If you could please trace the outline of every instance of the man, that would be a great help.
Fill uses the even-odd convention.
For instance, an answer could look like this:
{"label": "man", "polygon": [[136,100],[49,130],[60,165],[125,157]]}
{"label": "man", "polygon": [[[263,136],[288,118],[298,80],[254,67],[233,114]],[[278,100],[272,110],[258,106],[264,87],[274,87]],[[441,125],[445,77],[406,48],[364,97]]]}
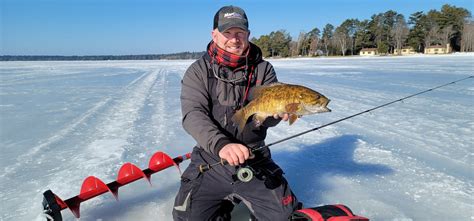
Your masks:
{"label": "man", "polygon": [[[248,40],[250,33],[246,14],[241,8],[233,6],[224,6],[215,14],[212,34],[212,41],[208,44],[207,53],[188,68],[182,81],[181,101],[183,118],[182,123],[185,130],[197,141],[197,145],[193,150],[190,164],[183,174],[180,189],[176,197],[173,212],[174,220],[229,220],[234,203],[241,202],[247,206],[255,219],[262,220],[286,220],[296,208],[298,203],[296,198],[290,189],[281,169],[271,159],[270,150],[266,148],[251,154],[251,149],[263,146],[267,128],[278,124],[281,119],[288,120],[288,114],[271,116],[263,122],[255,122],[250,118],[242,132],[238,132],[237,125],[230,120],[235,112],[249,102],[254,87],[268,84],[278,81],[272,65],[262,59],[261,50]],[[241,168],[249,168],[254,176],[249,182],[238,180],[236,175]],[[220,162],[223,158],[229,165],[218,165],[206,172],[200,172],[198,166]]]}

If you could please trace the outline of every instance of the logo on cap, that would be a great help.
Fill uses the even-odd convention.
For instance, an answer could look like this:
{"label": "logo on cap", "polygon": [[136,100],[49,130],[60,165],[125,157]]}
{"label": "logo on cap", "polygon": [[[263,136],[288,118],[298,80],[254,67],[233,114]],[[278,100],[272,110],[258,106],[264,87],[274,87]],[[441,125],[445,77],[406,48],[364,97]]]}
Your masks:
{"label": "logo on cap", "polygon": [[234,18],[239,19],[243,19],[243,16],[241,14],[234,12],[230,13],[226,13],[224,14],[224,18],[228,18],[230,19]]}

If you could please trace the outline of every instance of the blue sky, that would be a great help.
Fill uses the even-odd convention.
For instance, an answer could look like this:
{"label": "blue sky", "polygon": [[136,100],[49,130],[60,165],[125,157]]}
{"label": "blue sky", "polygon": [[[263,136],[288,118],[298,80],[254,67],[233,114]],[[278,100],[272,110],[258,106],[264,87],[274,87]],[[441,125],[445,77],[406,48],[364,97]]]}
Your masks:
{"label": "blue sky", "polygon": [[301,31],[309,31],[316,27],[322,29],[326,23],[330,23],[336,26],[348,18],[368,19],[374,14],[392,10],[405,15],[406,19],[411,14],[417,11],[439,10],[444,3],[467,9],[473,13],[474,0],[334,0],[324,1],[296,0],[292,1],[266,0],[223,1],[209,0],[78,0],[0,0],[1,14],[0,55],[98,55],[159,54],[187,51],[203,51],[210,38],[213,15],[222,6],[231,4],[244,8],[249,18],[251,35],[255,37],[285,28],[294,38]]}

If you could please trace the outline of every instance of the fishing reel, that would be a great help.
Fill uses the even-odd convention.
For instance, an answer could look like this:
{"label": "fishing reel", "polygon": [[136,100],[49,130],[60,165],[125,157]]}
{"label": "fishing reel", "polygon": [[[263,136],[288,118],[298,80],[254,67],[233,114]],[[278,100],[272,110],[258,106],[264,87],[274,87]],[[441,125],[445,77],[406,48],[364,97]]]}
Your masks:
{"label": "fishing reel", "polygon": [[[235,180],[234,181],[240,180],[238,181],[244,182],[248,182],[252,180],[254,176],[254,171],[250,166],[246,166],[238,169],[234,175],[231,177]],[[222,161],[214,164],[200,165],[199,168],[198,168],[201,173],[203,173],[210,170],[213,167],[217,165],[226,165],[227,163],[226,161],[222,160],[220,160]]]}
{"label": "fishing reel", "polygon": [[[247,165],[248,166],[240,167],[232,177],[235,181],[248,182],[252,180],[254,176],[255,172],[251,167]],[[198,167],[199,172],[203,173],[208,171],[212,169],[214,166],[223,165],[228,165],[227,161],[223,159],[219,160],[221,161],[211,164],[203,164]],[[256,155],[252,152],[250,152],[250,155],[248,159],[254,159]],[[256,149],[252,150],[255,151]]]}
{"label": "fishing reel", "polygon": [[235,175],[238,180],[242,182],[248,182],[252,180],[254,176],[254,171],[251,167],[247,166],[246,167],[242,167],[238,169]]}

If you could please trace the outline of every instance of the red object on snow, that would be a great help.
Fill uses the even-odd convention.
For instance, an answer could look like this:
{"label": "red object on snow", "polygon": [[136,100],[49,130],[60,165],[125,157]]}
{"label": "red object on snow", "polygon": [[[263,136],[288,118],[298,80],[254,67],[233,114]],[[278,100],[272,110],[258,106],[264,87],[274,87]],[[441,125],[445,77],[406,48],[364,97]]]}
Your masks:
{"label": "red object on snow", "polygon": [[142,178],[144,178],[151,184],[150,179],[151,175],[155,173],[175,165],[179,169],[179,164],[184,161],[191,158],[191,153],[173,158],[162,152],[156,152],[149,161],[149,168],[143,170],[131,163],[125,163],[119,170],[117,180],[106,184],[98,178],[93,176],[90,176],[85,179],[82,185],[79,195],[75,196],[64,201],[50,190],[48,190],[43,193],[43,205],[46,215],[49,216],[56,221],[61,219],[62,221],[61,210],[69,208],[77,219],[80,217],[80,204],[85,201],[110,191],[118,201],[118,189],[123,186],[133,182]]}
{"label": "red object on snow", "polygon": [[291,220],[298,221],[296,220],[305,221],[369,221],[369,219],[365,217],[354,215],[352,211],[346,206],[341,204],[337,204],[333,205],[328,205],[317,207],[310,208],[306,208],[295,211],[292,215]]}

